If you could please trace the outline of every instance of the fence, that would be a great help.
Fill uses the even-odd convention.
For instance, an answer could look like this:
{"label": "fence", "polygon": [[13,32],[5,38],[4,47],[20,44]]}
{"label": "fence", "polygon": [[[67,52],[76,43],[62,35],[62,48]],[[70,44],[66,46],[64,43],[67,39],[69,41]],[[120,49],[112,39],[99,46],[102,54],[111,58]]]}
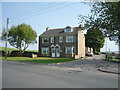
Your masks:
{"label": "fence", "polygon": [[106,54],[106,60],[108,60],[119,61],[120,63],[120,54],[117,54],[110,53]]}

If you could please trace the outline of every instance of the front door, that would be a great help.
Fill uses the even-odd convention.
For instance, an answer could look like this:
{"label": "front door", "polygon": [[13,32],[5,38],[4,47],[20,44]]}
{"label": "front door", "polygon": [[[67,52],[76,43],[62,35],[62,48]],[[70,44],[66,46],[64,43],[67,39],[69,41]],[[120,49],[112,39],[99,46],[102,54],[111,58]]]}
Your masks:
{"label": "front door", "polygon": [[55,57],[55,48],[53,46],[51,49],[52,53],[52,57]]}
{"label": "front door", "polygon": [[60,48],[58,47],[56,47],[56,57],[60,57]]}

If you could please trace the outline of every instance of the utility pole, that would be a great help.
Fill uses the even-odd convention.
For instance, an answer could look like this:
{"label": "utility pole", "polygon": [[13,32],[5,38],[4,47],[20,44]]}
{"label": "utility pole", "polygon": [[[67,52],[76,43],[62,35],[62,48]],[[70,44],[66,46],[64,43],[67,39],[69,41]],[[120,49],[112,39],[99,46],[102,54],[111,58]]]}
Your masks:
{"label": "utility pole", "polygon": [[108,58],[107,47],[107,38],[109,37],[106,37],[106,48],[105,59],[106,61]]}
{"label": "utility pole", "polygon": [[5,60],[7,57],[7,49],[8,37],[8,30],[9,18],[7,18],[6,31],[6,35],[5,48]]}

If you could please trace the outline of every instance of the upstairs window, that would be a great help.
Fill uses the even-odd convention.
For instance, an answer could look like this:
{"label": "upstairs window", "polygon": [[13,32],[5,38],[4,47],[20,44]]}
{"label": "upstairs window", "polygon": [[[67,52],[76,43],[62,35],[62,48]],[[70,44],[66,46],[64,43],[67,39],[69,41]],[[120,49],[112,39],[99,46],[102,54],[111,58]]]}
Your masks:
{"label": "upstairs window", "polygon": [[64,29],[64,32],[72,32],[73,31],[72,27],[68,26]]}
{"label": "upstairs window", "polygon": [[63,37],[61,35],[59,38],[59,42],[62,43],[63,41]]}
{"label": "upstairs window", "polygon": [[51,37],[51,43],[54,43],[54,37]]}
{"label": "upstairs window", "polygon": [[42,43],[48,43],[49,42],[49,38],[45,37],[47,38],[42,38]]}
{"label": "upstairs window", "polygon": [[73,42],[73,36],[66,36],[66,42]]}

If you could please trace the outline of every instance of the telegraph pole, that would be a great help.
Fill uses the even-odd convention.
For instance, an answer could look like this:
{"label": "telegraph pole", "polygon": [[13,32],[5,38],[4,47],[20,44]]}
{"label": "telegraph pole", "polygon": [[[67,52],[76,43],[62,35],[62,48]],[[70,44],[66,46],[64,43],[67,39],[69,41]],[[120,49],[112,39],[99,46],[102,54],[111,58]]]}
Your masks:
{"label": "telegraph pole", "polygon": [[7,57],[7,49],[8,37],[8,30],[9,18],[7,18],[6,31],[6,35],[5,48],[5,60]]}

